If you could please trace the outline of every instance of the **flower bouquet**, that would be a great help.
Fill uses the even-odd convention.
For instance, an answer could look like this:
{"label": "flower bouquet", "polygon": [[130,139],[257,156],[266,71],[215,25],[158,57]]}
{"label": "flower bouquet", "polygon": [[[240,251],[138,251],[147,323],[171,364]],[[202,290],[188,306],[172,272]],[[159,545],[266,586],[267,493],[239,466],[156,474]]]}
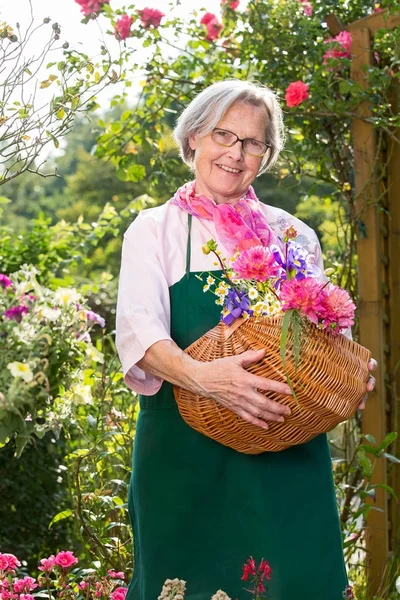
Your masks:
{"label": "flower bouquet", "polygon": [[176,387],[175,395],[180,412],[185,421],[195,429],[223,444],[245,453],[256,454],[265,451],[277,451],[308,441],[320,433],[328,431],[354,414],[365,393],[370,355],[369,351],[346,337],[342,332],[353,325],[355,307],[347,292],[332,283],[329,278],[333,271],[322,274],[311,258],[296,241],[297,233],[292,226],[284,231],[283,245],[256,246],[235,254],[229,264],[221,255],[214,240],[210,240],[202,250],[206,253],[214,253],[222,270],[208,274],[203,290],[215,294],[217,303],[222,307],[220,323],[185,350],[196,360],[205,361],[240,354],[248,350],[266,349],[265,358],[246,368],[256,375],[288,383],[292,391],[292,397],[268,391],[268,398],[290,406],[291,414],[284,423],[270,422],[268,431],[247,422],[217,402]]}

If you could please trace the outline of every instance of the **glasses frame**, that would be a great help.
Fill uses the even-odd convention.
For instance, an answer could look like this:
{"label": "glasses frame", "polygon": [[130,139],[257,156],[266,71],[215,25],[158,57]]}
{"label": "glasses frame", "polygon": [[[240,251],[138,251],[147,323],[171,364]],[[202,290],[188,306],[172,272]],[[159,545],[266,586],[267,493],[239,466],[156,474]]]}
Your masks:
{"label": "glasses frame", "polygon": [[[226,147],[233,147],[238,141],[242,143],[242,148],[244,152],[252,156],[261,158],[264,157],[268,149],[270,149],[273,147],[271,145],[261,141],[254,138],[244,138],[242,139],[233,132],[218,127],[213,129],[211,133],[211,137],[215,143],[221,146]],[[212,136],[217,131],[221,131],[233,135],[237,139],[233,143],[229,144],[223,144],[214,140]],[[244,149],[244,142],[249,141],[254,141],[261,144],[265,147],[265,151],[261,154],[255,154]]]}

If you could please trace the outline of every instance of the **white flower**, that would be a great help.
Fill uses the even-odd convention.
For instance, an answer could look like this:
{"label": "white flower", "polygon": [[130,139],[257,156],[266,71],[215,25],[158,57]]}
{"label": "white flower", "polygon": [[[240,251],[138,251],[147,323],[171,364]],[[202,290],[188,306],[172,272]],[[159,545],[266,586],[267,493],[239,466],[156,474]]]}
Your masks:
{"label": "white flower", "polygon": [[400,575],[397,579],[395,584],[397,592],[400,594]]}
{"label": "white flower", "polygon": [[210,286],[208,285],[204,285],[203,288],[203,292],[207,292],[209,290]]}
{"label": "white flower", "polygon": [[208,285],[209,286],[214,285],[215,281],[215,279],[210,275],[209,275],[206,280]]}
{"label": "white flower", "polygon": [[7,367],[10,371],[13,377],[17,378],[18,377],[22,378],[27,384],[33,380],[33,374],[29,365],[25,363],[19,362],[12,362],[7,365]]}
{"label": "white flower", "polygon": [[248,292],[248,296],[250,300],[255,300],[258,296],[258,291],[253,287],[251,287]]}
{"label": "white flower", "polygon": [[80,294],[76,289],[72,288],[59,287],[55,292],[54,296],[57,302],[61,303],[61,304],[65,305],[78,302],[81,298]]}
{"label": "white flower", "polygon": [[80,383],[73,385],[68,395],[70,400],[76,405],[85,404],[93,404],[93,400],[91,392],[91,388],[89,385],[85,385]]}
{"label": "white flower", "polygon": [[39,318],[43,318],[47,320],[48,321],[53,322],[59,319],[61,313],[60,309],[56,308],[51,308],[47,306],[44,307],[39,310]]}
{"label": "white flower", "polygon": [[86,353],[89,359],[104,365],[104,354],[98,350],[97,349],[96,347],[92,345],[88,345],[86,349]]}

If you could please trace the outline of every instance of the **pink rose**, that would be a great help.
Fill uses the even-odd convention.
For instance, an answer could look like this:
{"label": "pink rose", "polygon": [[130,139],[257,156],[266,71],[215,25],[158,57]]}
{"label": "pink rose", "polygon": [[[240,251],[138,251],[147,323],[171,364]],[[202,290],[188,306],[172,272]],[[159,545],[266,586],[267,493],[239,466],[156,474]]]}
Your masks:
{"label": "pink rose", "polygon": [[286,103],[288,107],[292,107],[297,106],[309,98],[309,87],[301,81],[296,81],[291,83],[290,83],[285,92]]}
{"label": "pink rose", "polygon": [[311,2],[307,1],[301,0],[303,7],[305,16],[312,16],[313,12],[313,8]]}
{"label": "pink rose", "polygon": [[124,40],[130,37],[130,30],[133,20],[134,19],[126,14],[116,21],[115,34],[116,38],[120,40]]}
{"label": "pink rose", "polygon": [[35,580],[34,578],[28,576],[24,577],[25,578],[15,580],[14,583],[14,591],[17,593],[27,593],[34,590],[34,589],[38,587],[38,585]]}
{"label": "pink rose", "polygon": [[208,12],[205,13],[200,21],[200,24],[205,26],[207,31],[206,39],[209,41],[212,41],[218,38],[220,33],[223,28],[222,24],[218,20],[214,14]]}
{"label": "pink rose", "polygon": [[334,43],[335,41],[335,46],[324,53],[323,58],[324,63],[331,58],[337,59],[344,58],[351,58],[351,50],[352,38],[351,33],[345,31],[341,31],[338,35],[333,38],[328,38],[324,43]]}
{"label": "pink rose", "polygon": [[56,556],[52,555],[47,558],[40,559],[40,564],[42,565],[38,567],[39,570],[43,572],[51,572],[56,563],[55,562],[55,557]]}
{"label": "pink rose", "polygon": [[102,6],[111,0],[75,0],[81,7],[81,11],[85,16],[89,16],[93,15],[96,16],[101,10]]}
{"label": "pink rose", "polygon": [[[4,553],[4,554],[0,553],[0,570],[4,570],[2,571],[8,570],[13,571],[17,567],[21,565],[20,561],[19,561],[15,555],[11,554]],[[5,313],[9,311],[5,311]],[[7,318],[11,318],[13,317],[9,317]]]}
{"label": "pink rose", "polygon": [[240,0],[222,0],[222,5],[228,5],[232,10],[236,10],[238,7],[240,3]]}
{"label": "pink rose", "polygon": [[127,588],[125,587],[118,587],[111,593],[110,598],[112,600],[125,600],[125,597],[127,592]]}
{"label": "pink rose", "polygon": [[20,600],[35,600],[34,596],[30,594],[20,594]]}
{"label": "pink rose", "polygon": [[61,551],[56,555],[55,560],[55,564],[59,566],[64,569],[68,569],[74,565],[78,563],[78,559],[74,556],[72,551]]}
{"label": "pink rose", "polygon": [[139,13],[142,24],[144,27],[148,28],[152,26],[156,28],[160,26],[161,19],[166,15],[157,9],[147,8],[138,11]]}
{"label": "pink rose", "polygon": [[112,570],[108,570],[108,574],[110,578],[115,579],[124,579],[125,577],[124,573],[122,572],[116,572]]}

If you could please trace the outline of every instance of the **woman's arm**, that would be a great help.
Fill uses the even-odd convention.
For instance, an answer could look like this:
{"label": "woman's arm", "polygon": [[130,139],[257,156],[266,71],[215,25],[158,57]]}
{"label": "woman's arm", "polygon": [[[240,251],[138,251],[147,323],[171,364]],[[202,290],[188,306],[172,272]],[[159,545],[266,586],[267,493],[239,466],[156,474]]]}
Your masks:
{"label": "woman's arm", "polygon": [[151,346],[137,365],[145,371],[190,391],[215,400],[231,410],[250,423],[268,429],[267,421],[284,421],[284,417],[290,415],[290,409],[283,405],[264,396],[258,390],[277,392],[290,395],[291,391],[287,384],[275,381],[254,375],[246,371],[245,367],[262,359],[265,354],[264,350],[249,350],[239,355],[204,363],[196,360],[187,355],[172,340],[161,340]]}

